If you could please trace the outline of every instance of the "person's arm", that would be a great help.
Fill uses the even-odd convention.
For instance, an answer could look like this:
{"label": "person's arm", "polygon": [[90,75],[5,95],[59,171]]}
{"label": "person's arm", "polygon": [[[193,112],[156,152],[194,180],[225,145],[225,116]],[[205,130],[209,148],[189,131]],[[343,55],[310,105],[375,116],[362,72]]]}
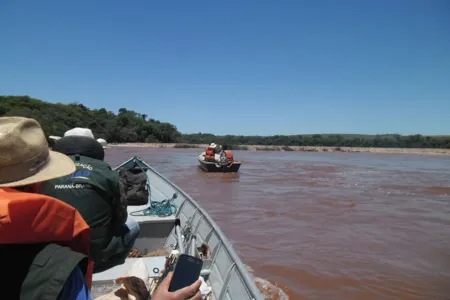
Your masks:
{"label": "person's arm", "polygon": [[57,299],[58,300],[92,300],[89,290],[82,272],[78,266],[72,271],[70,276],[67,280]]}
{"label": "person's arm", "polygon": [[127,203],[126,199],[123,185],[120,181],[120,175],[116,172],[111,170],[110,176],[110,180],[112,188],[112,192],[114,200],[114,218],[115,222],[118,227],[122,226],[127,220],[128,215],[127,210]]}

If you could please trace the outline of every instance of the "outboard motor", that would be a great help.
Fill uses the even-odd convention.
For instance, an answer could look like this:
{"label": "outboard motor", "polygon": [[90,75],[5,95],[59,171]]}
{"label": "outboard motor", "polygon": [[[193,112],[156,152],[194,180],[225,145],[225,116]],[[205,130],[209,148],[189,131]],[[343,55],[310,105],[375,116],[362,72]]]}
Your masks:
{"label": "outboard motor", "polygon": [[225,152],[222,152],[220,156],[220,159],[219,164],[223,166],[226,166],[227,164],[227,158]]}

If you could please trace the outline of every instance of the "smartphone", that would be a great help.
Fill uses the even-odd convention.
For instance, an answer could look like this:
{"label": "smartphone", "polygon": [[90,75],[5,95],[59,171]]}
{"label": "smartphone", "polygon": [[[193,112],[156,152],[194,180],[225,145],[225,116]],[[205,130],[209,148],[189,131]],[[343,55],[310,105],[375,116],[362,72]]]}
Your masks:
{"label": "smartphone", "polygon": [[184,254],[180,254],[173,272],[173,276],[171,282],[169,286],[169,291],[173,292],[183,288],[189,286],[199,279],[200,273],[204,262],[200,259],[189,255]]}

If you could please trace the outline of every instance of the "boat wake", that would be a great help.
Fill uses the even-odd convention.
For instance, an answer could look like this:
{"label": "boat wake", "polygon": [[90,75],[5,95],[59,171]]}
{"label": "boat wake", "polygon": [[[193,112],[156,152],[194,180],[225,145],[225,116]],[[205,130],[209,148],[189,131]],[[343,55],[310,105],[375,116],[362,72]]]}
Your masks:
{"label": "boat wake", "polygon": [[284,292],[282,288],[271,282],[265,279],[258,277],[257,278],[254,274],[253,269],[250,267],[246,265],[247,268],[250,274],[254,277],[254,281],[256,285],[266,300],[289,300],[289,296]]}
{"label": "boat wake", "polygon": [[279,287],[275,284],[270,282],[270,281],[257,277],[255,277],[255,283],[263,295],[266,300],[289,300],[289,296]]}

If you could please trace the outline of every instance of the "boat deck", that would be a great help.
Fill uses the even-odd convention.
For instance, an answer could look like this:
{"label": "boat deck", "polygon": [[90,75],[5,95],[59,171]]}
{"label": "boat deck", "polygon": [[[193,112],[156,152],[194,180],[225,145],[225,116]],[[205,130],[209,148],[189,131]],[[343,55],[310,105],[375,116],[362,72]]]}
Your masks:
{"label": "boat deck", "polygon": [[124,264],[118,265],[112,268],[102,272],[96,273],[93,276],[93,280],[98,281],[104,281],[109,283],[117,278],[122,276],[129,271],[132,265],[139,259],[143,259],[144,263],[145,263],[149,273],[149,277],[156,277],[163,268],[166,260],[166,256],[158,256],[156,257],[130,258],[127,258]]}
{"label": "boat deck", "polygon": [[[212,300],[264,300],[255,284],[253,278],[237,255],[232,245],[224,235],[218,226],[211,218],[197,203],[174,184],[138,158],[134,157],[115,169],[131,167],[133,164],[137,164],[147,172],[147,176],[150,187],[150,200],[160,202],[169,199],[177,208],[176,214],[168,217],[150,216],[134,216],[130,214],[147,208],[150,204],[139,206],[129,206],[127,210],[130,217],[136,220],[140,226],[140,232],[133,247],[141,253],[152,253],[157,256],[142,258],[148,269],[149,277],[155,277],[163,268],[166,260],[166,256],[159,256],[165,252],[169,253],[174,249],[179,249],[182,244],[182,252],[198,257],[200,248],[206,246],[209,251],[206,257],[202,257],[203,263],[201,275],[205,280],[206,284],[212,288],[210,296]],[[113,281],[117,278],[125,275],[132,266],[139,258],[127,258],[125,263],[114,267],[104,272],[94,274],[92,288],[93,298],[109,293],[118,287]]]}

